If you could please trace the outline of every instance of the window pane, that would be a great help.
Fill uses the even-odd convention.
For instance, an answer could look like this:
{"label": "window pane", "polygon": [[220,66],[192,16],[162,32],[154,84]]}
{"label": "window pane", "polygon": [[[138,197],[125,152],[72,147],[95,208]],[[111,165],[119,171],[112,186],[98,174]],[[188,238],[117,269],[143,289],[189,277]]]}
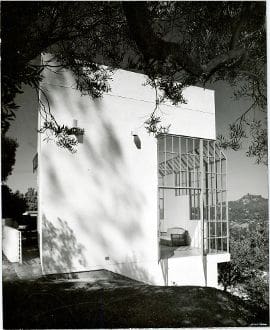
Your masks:
{"label": "window pane", "polygon": [[221,175],[219,174],[216,175],[217,179],[217,183],[216,183],[218,191],[219,190],[221,190],[221,186],[222,188],[221,183]]}
{"label": "window pane", "polygon": [[172,150],[172,136],[167,136],[166,139],[166,152],[171,152]]}
{"label": "window pane", "polygon": [[180,153],[179,147],[180,137],[174,136],[173,137],[173,152],[178,154],[179,153]]}
{"label": "window pane", "polygon": [[159,152],[164,151],[165,139],[165,137],[159,137],[158,140],[158,150]]}
{"label": "window pane", "polygon": [[193,220],[199,220],[200,218],[200,200],[199,202],[200,195],[198,191],[196,190],[190,189],[190,219]]}
{"label": "window pane", "polygon": [[221,193],[219,190],[216,194],[217,200],[216,199],[217,204],[221,202]]}
{"label": "window pane", "polygon": [[222,234],[223,238],[225,236],[227,236],[227,222],[222,222]]}
{"label": "window pane", "polygon": [[219,202],[216,207],[216,219],[220,221],[221,219],[221,205]]}
{"label": "window pane", "polygon": [[215,165],[214,159],[215,158],[211,157],[209,159],[209,165],[208,172],[214,173],[215,171],[214,163]]}
{"label": "window pane", "polygon": [[187,170],[187,155],[186,154],[182,154],[181,157],[181,167],[183,170]]}
{"label": "window pane", "polygon": [[215,144],[215,156],[216,160],[219,160],[220,158],[220,150],[216,143]]}
{"label": "window pane", "polygon": [[215,239],[210,239],[210,249],[215,250],[216,248],[215,243]]}
{"label": "window pane", "polygon": [[225,173],[226,169],[226,160],[224,159],[222,159],[221,164],[221,172],[224,173]]}
{"label": "window pane", "polygon": [[214,157],[214,141],[209,141],[209,156]]}
{"label": "window pane", "polygon": [[186,153],[186,138],[182,137],[181,138],[181,153],[184,154]]}
{"label": "window pane", "polygon": [[226,174],[225,176],[223,173],[222,178],[221,186],[223,190],[226,190]]}
{"label": "window pane", "polygon": [[183,187],[187,187],[187,173],[188,172],[184,171],[179,172],[181,173],[181,178],[180,181],[181,179],[181,184]]}
{"label": "window pane", "polygon": [[223,251],[227,251],[228,247],[227,244],[227,240],[228,239],[224,238],[222,240],[223,247]]}
{"label": "window pane", "polygon": [[220,173],[220,167],[218,159],[216,159],[215,162],[215,171],[216,173]]}
{"label": "window pane", "polygon": [[199,171],[200,165],[200,159],[199,155],[196,154],[195,157],[195,166]]}
{"label": "window pane", "polygon": [[210,235],[211,237],[215,237],[216,236],[215,233],[215,222],[211,222],[210,225]]}
{"label": "window pane", "polygon": [[204,207],[204,214],[203,212],[204,216],[204,219],[207,220],[208,220],[208,207],[206,204]]}
{"label": "window pane", "polygon": [[216,235],[217,237],[221,237],[221,222],[217,222],[216,225]]}
{"label": "window pane", "polygon": [[188,153],[193,153],[193,139],[192,138],[188,138]]}
{"label": "window pane", "polygon": [[208,142],[209,141],[205,140],[203,142],[203,154],[206,158],[208,155]]}
{"label": "window pane", "polygon": [[226,213],[227,211],[226,204],[224,201],[222,204],[222,220],[226,220],[227,219],[227,215]]}
{"label": "window pane", "polygon": [[200,139],[196,138],[194,140],[194,148],[195,154],[199,155],[199,140]]}
{"label": "window pane", "polygon": [[194,157],[191,153],[189,156],[188,154],[188,167],[190,171],[193,171],[194,167]]}
{"label": "window pane", "polygon": [[210,208],[210,219],[214,220],[215,218],[215,208],[216,207],[212,206]]}

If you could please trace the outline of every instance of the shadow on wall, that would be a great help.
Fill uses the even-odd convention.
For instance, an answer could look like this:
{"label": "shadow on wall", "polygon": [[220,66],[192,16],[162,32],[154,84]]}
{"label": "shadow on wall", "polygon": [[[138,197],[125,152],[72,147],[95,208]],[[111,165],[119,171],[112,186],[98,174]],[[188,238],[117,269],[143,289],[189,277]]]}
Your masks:
{"label": "shadow on wall", "polygon": [[43,214],[43,249],[44,253],[43,256],[43,268],[46,273],[59,273],[68,272],[74,270],[74,261],[83,267],[87,264],[83,253],[84,247],[79,243],[77,241],[73,231],[69,226],[67,222],[57,217],[57,227],[51,222]]}
{"label": "shadow on wall", "polygon": [[[71,80],[68,74],[61,77],[63,81],[57,80],[60,76],[55,76],[54,84],[59,82],[59,87],[54,85],[48,93],[48,96],[52,111],[56,111],[56,118],[67,120],[74,118],[78,118],[78,125],[85,129],[83,143],[78,146],[78,154],[70,156],[67,150],[62,150],[51,152],[50,148],[43,148],[42,160],[47,173],[44,173],[44,200],[43,207],[46,215],[48,210],[55,212],[53,218],[43,219],[43,264],[46,272],[61,272],[78,271],[93,265],[103,265],[106,255],[116,259],[116,263],[125,262],[125,252],[138,247],[138,242],[146,241],[145,237],[150,235],[144,230],[144,224],[138,220],[143,218],[147,201],[147,197],[142,185],[135,181],[131,174],[129,159],[118,123],[114,125],[111,121],[111,117],[107,115],[102,100],[93,100],[86,98],[82,98],[67,88],[61,88],[60,85],[69,86]],[[143,270],[136,269],[127,265],[122,269],[130,273],[135,270],[141,276],[143,281],[148,281],[147,273],[143,274]],[[62,119],[59,109],[65,109],[65,115]],[[134,262],[134,260],[126,260],[126,262]],[[140,250],[145,248],[140,246]]]}
{"label": "shadow on wall", "polygon": [[154,280],[150,273],[143,267],[143,264],[137,262],[136,260],[136,256],[135,255],[131,257],[127,257],[123,263],[116,264],[115,267],[114,271],[128,277],[136,280],[142,282],[149,284],[154,284]]}

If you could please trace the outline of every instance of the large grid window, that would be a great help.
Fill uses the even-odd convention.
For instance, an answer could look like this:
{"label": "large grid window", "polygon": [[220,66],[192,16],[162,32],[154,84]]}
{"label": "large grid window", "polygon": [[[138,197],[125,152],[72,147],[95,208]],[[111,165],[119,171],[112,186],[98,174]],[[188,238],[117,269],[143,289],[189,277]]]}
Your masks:
{"label": "large grid window", "polygon": [[[224,251],[228,251],[228,217],[226,191],[226,157],[213,140],[204,140],[196,138],[164,134],[158,137],[158,170],[160,198],[160,219],[164,220],[164,209],[166,209],[166,204],[164,201],[164,196],[163,189],[174,189],[175,197],[180,196],[188,196],[190,216],[190,220],[202,220],[204,229],[204,247],[207,252],[211,252],[219,250]],[[203,209],[203,215],[200,213]]]}
{"label": "large grid window", "polygon": [[204,185],[204,223],[207,224],[204,234],[205,243],[205,247],[209,252],[219,250],[224,251],[228,251],[228,221],[226,179],[226,159],[224,154],[216,144],[215,141],[204,140],[203,143]]}
{"label": "large grid window", "polygon": [[[159,138],[158,141],[159,175],[159,187],[174,189],[175,193],[175,196],[189,195],[190,220],[200,220],[200,190],[201,192],[200,183],[200,163],[199,148],[200,142],[198,138],[192,138],[168,135]],[[164,211],[160,209],[160,214],[164,215]],[[160,204],[164,204],[164,200],[160,200]]]}

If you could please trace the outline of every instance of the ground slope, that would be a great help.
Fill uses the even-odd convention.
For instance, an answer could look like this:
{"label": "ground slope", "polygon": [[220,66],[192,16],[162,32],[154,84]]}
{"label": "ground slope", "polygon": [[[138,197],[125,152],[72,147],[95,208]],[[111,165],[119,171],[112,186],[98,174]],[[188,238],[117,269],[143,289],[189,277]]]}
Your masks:
{"label": "ground slope", "polygon": [[248,326],[255,322],[251,310],[239,299],[229,294],[213,288],[197,287],[164,287],[144,285],[138,282],[131,282],[121,278],[98,276],[90,281],[85,278],[73,279],[41,278],[43,279],[6,281],[3,284],[3,306],[4,328],[77,328],[101,328],[176,327],[211,327]]}

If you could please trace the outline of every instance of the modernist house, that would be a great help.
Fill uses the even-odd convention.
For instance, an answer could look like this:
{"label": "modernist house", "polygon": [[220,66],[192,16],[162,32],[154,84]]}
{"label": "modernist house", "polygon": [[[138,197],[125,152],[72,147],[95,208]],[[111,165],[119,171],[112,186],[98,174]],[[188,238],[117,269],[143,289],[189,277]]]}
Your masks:
{"label": "modernist house", "polygon": [[[40,94],[41,107],[50,103],[50,110],[59,123],[81,127],[84,131],[77,147],[77,152],[73,154],[45,138],[47,133],[38,136],[38,225],[40,254],[43,273],[76,272],[101,269],[107,269],[144,282],[161,285],[200,285],[217,286],[217,263],[230,260],[228,241],[228,214],[226,194],[226,158],[215,142],[215,104],[213,91],[197,87],[187,88],[184,93],[187,103],[175,106],[167,102],[160,106],[164,125],[171,125],[169,132],[155,137],[147,133],[143,124],[155,107],[155,91],[149,86],[143,86],[146,77],[141,74],[119,70],[114,73],[110,91],[99,99],[92,99],[88,96],[83,96],[75,87],[75,81],[71,72],[64,70],[56,72],[46,69],[41,87],[47,98]],[[44,119],[41,112],[39,122],[40,128]],[[50,56],[45,55],[43,61],[49,60]]]}

